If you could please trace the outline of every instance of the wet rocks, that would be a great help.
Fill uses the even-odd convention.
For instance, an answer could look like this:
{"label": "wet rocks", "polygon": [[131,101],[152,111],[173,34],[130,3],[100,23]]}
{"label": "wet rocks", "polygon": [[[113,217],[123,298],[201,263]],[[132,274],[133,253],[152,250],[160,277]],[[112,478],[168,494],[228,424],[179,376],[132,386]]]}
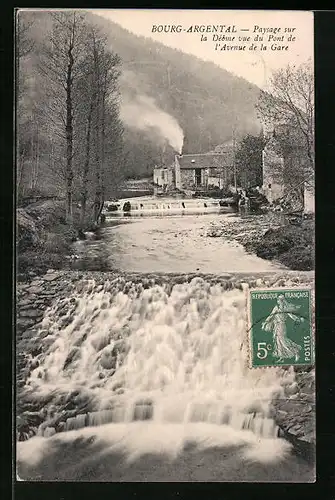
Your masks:
{"label": "wet rocks", "polygon": [[35,286],[30,286],[28,290],[30,294],[38,294],[42,292],[43,290],[44,289],[40,286],[37,286],[33,285]]}
{"label": "wet rocks", "polygon": [[25,307],[25,309],[21,311],[21,316],[24,318],[40,318],[43,316],[43,312],[36,309],[26,309]]}
{"label": "wet rocks", "polygon": [[109,345],[111,338],[111,334],[109,333],[103,335],[99,335],[99,337],[95,337],[91,339],[91,343],[96,351],[100,351]]}
{"label": "wet rocks", "polygon": [[50,272],[52,273],[47,272],[45,276],[43,278],[44,281],[49,282],[53,281],[59,278],[59,272]]}
{"label": "wet rocks", "polygon": [[18,331],[21,332],[22,332],[29,328],[36,323],[35,322],[32,318],[23,317],[19,317],[17,320],[16,325]]}
{"label": "wet rocks", "polygon": [[63,369],[65,370],[68,366],[80,358],[80,349],[77,347],[73,347],[66,359],[64,363]]}
{"label": "wet rocks", "polygon": [[72,323],[74,319],[74,315],[72,314],[70,314],[63,318],[61,322],[61,326],[62,328],[66,328],[68,326]]}
{"label": "wet rocks", "polygon": [[296,375],[296,382],[285,387],[284,397],[275,399],[272,403],[272,413],[277,424],[280,428],[284,437],[292,443],[297,452],[307,458],[313,459],[315,451],[315,443],[316,439],[315,432],[315,374],[314,369],[309,371],[301,369]]}
{"label": "wet rocks", "polygon": [[114,369],[116,368],[117,358],[117,357],[113,355],[111,351],[105,351],[107,350],[103,351],[102,355],[100,359],[100,363],[102,367],[103,368],[109,370]]}
{"label": "wet rocks", "polygon": [[46,427],[46,429],[44,431],[43,436],[46,437],[51,437],[56,434],[56,431],[54,427]]}
{"label": "wet rocks", "polygon": [[[106,314],[115,294],[126,287],[129,293],[143,293],[143,289],[155,286],[158,290],[157,299],[161,297],[158,284],[164,287],[164,295],[171,294],[175,286],[182,288],[193,280],[192,286],[196,286],[199,293],[198,297],[201,301],[201,290],[209,290],[212,286],[221,285],[223,289],[242,288],[246,286],[274,286],[287,276],[286,272],[260,276],[240,275],[227,275],[221,276],[190,274],[186,275],[180,274],[166,275],[157,273],[144,275],[133,273],[70,272],[66,273],[52,271],[41,278],[30,283],[18,283],[17,309],[18,313],[17,331],[18,335],[17,352],[19,397],[23,400],[23,411],[19,410],[21,415],[28,409],[40,411],[43,407],[47,408],[56,400],[60,411],[66,411],[56,420],[43,418],[46,423],[43,432],[51,435],[66,428],[64,421],[65,417],[76,418],[76,426],[82,421],[76,416],[97,408],[92,402],[87,402],[84,397],[72,394],[67,401],[58,402],[54,393],[49,401],[30,402],[25,383],[31,370],[41,371],[41,377],[45,377],[39,365],[39,355],[54,343],[58,335],[75,317],[78,304],[78,294],[94,293],[100,290],[101,300],[93,314]],[[122,362],[127,353],[130,330],[127,325],[120,324],[106,333],[101,332],[94,340],[90,321],[82,330],[83,334],[72,340],[78,344],[70,351],[63,368],[71,371],[79,358],[81,344],[87,339],[91,340],[98,357],[96,381],[101,386],[111,377]],[[305,372],[296,371],[296,383],[286,388],[285,401],[289,400],[291,406],[275,403],[275,411],[277,420],[288,435],[301,441],[311,442],[313,438],[312,418],[314,413],[313,398],[314,385],[312,372],[309,380]],[[150,404],[138,402],[134,411],[133,420],[150,419],[153,411]],[[59,330],[50,328],[51,321],[46,318],[42,321],[43,314],[49,306],[55,307],[55,314],[64,321],[58,323]],[[24,425],[20,425],[21,438],[29,436],[40,423],[30,420]],[[118,376],[110,392],[117,398],[125,389]],[[300,273],[297,283],[308,283],[312,278]],[[291,399],[297,395],[305,402],[293,407]],[[260,408],[254,407],[249,410],[255,413]],[[291,275],[292,283],[297,278]],[[71,290],[77,291],[72,295]]]}

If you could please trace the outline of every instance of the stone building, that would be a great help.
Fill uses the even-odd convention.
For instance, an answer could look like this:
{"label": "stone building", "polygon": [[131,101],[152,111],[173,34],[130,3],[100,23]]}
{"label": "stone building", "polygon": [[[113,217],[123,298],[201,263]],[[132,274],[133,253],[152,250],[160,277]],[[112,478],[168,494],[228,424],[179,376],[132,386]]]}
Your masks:
{"label": "stone building", "polygon": [[311,200],[314,182],[314,177],[308,174],[310,168],[303,141],[296,130],[283,126],[277,126],[270,135],[263,150],[262,155],[263,182],[262,189],[263,193],[271,203],[283,198],[287,205],[291,206],[293,210],[300,210],[305,208],[305,202],[308,199],[309,206],[314,203]]}
{"label": "stone building", "polygon": [[263,183],[262,188],[263,193],[269,201],[271,203],[284,195],[284,160],[282,151],[280,145],[275,137],[271,137],[265,146],[262,152]]}
{"label": "stone building", "polygon": [[233,156],[228,153],[207,153],[205,154],[194,154],[176,155],[174,164],[175,172],[175,187],[181,190],[196,190],[198,189],[205,190],[216,187],[222,189],[234,183],[233,160]]}
{"label": "stone building", "polygon": [[175,183],[175,170],[174,165],[172,165],[167,167],[163,166],[155,166],[153,174],[153,179],[154,185],[158,187],[158,188],[162,188],[163,191],[166,190],[171,187],[174,187]]}

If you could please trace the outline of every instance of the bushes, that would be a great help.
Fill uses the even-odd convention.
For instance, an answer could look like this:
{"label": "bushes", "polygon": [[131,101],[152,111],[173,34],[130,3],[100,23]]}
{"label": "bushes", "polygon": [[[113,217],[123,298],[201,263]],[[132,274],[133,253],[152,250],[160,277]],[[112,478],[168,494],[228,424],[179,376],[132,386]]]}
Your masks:
{"label": "bushes", "polygon": [[26,252],[18,254],[17,265],[18,272],[21,274],[25,274],[33,270],[37,274],[41,273],[45,273],[49,269],[59,269],[63,266],[64,262],[64,257],[62,254],[50,253],[44,253],[33,251],[26,251]]}
{"label": "bushes", "polygon": [[47,229],[52,227],[58,224],[66,224],[65,216],[66,217],[65,205],[63,201],[58,201],[48,200],[35,203],[26,208],[26,213],[36,220],[41,228],[42,229]]}
{"label": "bushes", "polygon": [[70,243],[63,235],[52,232],[50,232],[46,234],[46,235],[44,243],[44,253],[66,254],[70,249]]}
{"label": "bushes", "polygon": [[262,238],[255,242],[251,243],[252,248],[259,257],[266,259],[275,259],[277,260],[292,270],[312,270],[314,267],[314,243],[313,239],[314,231],[314,221],[305,221],[299,226],[286,225],[276,229],[269,229]]}
{"label": "bushes", "polygon": [[314,267],[314,251],[313,247],[303,246],[296,246],[291,250],[284,253],[280,255],[280,261],[286,266],[291,269],[298,270],[312,270]]}
{"label": "bushes", "polygon": [[38,227],[36,223],[33,218],[26,213],[23,209],[18,209],[17,214],[17,248],[19,252],[23,252],[28,249],[40,247],[41,243],[41,239]]}
{"label": "bushes", "polygon": [[[78,231],[75,225],[70,226],[65,223],[65,208],[64,203],[60,201],[56,202],[51,200],[35,203],[24,209],[17,209],[17,226],[18,272],[23,274],[33,270],[36,273],[44,272],[50,268],[61,268],[64,263],[64,257],[71,252],[71,244],[78,238]],[[74,218],[75,220],[79,219],[77,211]]]}
{"label": "bushes", "polygon": [[256,248],[257,255],[262,258],[266,259],[270,259],[274,258],[283,253],[288,251],[294,246],[295,242],[294,236],[291,231],[284,228],[273,229],[269,229],[262,238],[259,242]]}

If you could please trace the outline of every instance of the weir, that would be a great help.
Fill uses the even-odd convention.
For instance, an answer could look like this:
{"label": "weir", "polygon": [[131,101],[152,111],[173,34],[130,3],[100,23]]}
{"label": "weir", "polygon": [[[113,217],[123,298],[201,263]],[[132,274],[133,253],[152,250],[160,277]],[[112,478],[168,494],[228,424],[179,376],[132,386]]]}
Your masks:
{"label": "weir", "polygon": [[[137,423],[162,429],[177,425],[185,434],[185,440],[190,439],[195,424],[198,439],[211,428],[211,437],[208,441],[208,447],[216,443],[214,428],[229,428],[243,439],[252,434],[263,439],[277,439],[278,429],[271,417],[270,407],[272,399],[283,394],[283,387],[294,383],[294,370],[280,368],[250,369],[248,365],[248,344],[246,324],[246,293],[248,278],[240,277],[233,280],[222,276],[193,277],[181,276],[135,276],[108,273],[105,279],[88,279],[77,282],[69,296],[56,300],[46,312],[36,334],[40,345],[39,353],[30,360],[32,368],[21,397],[27,406],[32,403],[42,408],[43,420],[32,433],[47,438],[86,428],[110,425],[122,432],[125,424],[129,429]],[[260,279],[251,286],[264,287],[264,282]],[[19,438],[27,439],[31,434]],[[155,436],[158,441],[164,437]]]}
{"label": "weir", "polygon": [[[134,216],[143,215],[150,216],[159,214],[167,216],[171,215],[190,214],[188,215],[211,213],[230,213],[235,211],[232,200],[222,201],[218,199],[205,198],[189,199],[179,199],[168,197],[160,198],[147,197],[143,198],[122,199],[117,202],[106,202],[103,214],[108,217],[130,215]],[[130,211],[124,211],[123,209],[126,203],[130,203]]]}

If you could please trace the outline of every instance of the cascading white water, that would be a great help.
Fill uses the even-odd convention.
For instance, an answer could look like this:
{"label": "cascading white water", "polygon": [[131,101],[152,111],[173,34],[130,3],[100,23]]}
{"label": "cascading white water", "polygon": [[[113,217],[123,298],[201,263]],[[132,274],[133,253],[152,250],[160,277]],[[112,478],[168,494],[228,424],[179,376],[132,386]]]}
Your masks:
{"label": "cascading white water", "polygon": [[[208,213],[223,211],[233,211],[232,207],[221,207],[218,199],[203,198],[199,199],[188,199],[162,198],[156,199],[151,197],[149,198],[134,198],[130,200],[119,200],[118,205],[118,210],[110,212],[107,209],[104,213],[110,217],[124,215],[123,207],[126,202],[130,202],[132,215],[152,215],[159,214],[170,215],[183,213],[187,214]],[[107,202],[106,207],[110,204]]]}
{"label": "cascading white water", "polygon": [[[40,329],[50,333],[41,340],[42,350],[35,361],[36,367],[31,373],[26,388],[31,397],[49,401],[47,417],[37,433],[48,437],[54,435],[54,421],[63,420],[61,429],[66,431],[110,423],[133,425],[144,420],[150,420],[147,425],[163,427],[169,424],[187,426],[202,426],[229,427],[230,432],[250,433],[267,438],[276,438],[277,428],[268,413],[272,396],[282,390],[282,384],[293,382],[294,373],[277,368],[250,369],[248,365],[248,347],[246,325],[246,298],[244,290],[236,288],[228,291],[226,282],[212,283],[201,278],[195,278],[189,283],[172,284],[168,282],[164,284],[136,283],[119,277],[98,286],[93,281],[87,282],[72,296],[56,303],[45,315]],[[73,398],[78,404],[76,414],[65,413],[66,404]]]}

